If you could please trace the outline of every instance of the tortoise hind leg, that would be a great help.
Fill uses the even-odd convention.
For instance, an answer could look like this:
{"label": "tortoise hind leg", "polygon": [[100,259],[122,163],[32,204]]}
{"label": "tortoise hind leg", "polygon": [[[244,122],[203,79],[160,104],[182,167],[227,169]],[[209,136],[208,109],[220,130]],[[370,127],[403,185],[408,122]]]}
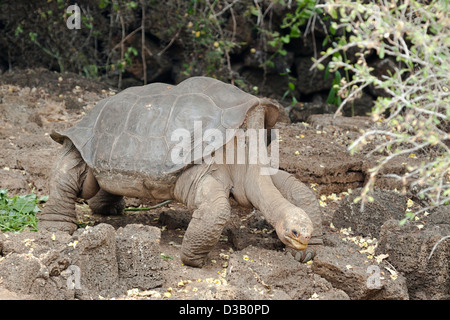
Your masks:
{"label": "tortoise hind leg", "polygon": [[65,139],[62,149],[53,168],[50,183],[50,192],[49,199],[43,211],[38,217],[38,229],[45,229],[53,232],[58,231],[65,231],[71,234],[77,229],[77,223],[75,208],[75,202],[78,197],[82,195],[87,197],[95,191],[95,184],[83,192],[83,185],[89,172],[89,168],[82,158],[78,151],[69,139]]}
{"label": "tortoise hind leg", "polygon": [[[280,169],[279,169],[276,174],[272,175],[272,180],[275,186],[286,199],[293,204],[302,209],[306,212],[312,221],[314,230],[307,249],[303,252],[296,253],[296,259],[305,262],[314,258],[316,245],[323,245],[322,234],[322,214],[316,198],[314,194],[310,189],[291,174]],[[311,252],[307,251],[311,248]]]}
{"label": "tortoise hind leg", "polygon": [[223,185],[215,178],[210,175],[206,175],[198,184],[194,200],[194,210],[191,221],[184,236],[181,249],[181,259],[184,264],[196,267],[200,267],[204,265],[208,254],[218,241],[225,225],[229,219],[231,214],[231,209],[228,198]]}
{"label": "tortoise hind leg", "polygon": [[123,196],[117,195],[112,194],[102,189],[100,189],[95,196],[91,198],[88,202],[88,204],[91,209],[95,214],[108,215],[119,215],[123,213],[125,206],[125,202]]}

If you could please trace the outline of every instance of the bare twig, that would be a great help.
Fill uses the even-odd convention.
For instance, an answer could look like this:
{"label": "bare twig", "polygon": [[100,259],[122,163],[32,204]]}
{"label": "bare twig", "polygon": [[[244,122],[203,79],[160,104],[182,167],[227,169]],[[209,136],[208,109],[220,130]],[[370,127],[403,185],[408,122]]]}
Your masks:
{"label": "bare twig", "polygon": [[340,114],[340,113],[342,109],[346,104],[349,101],[358,93],[362,91],[363,89],[369,85],[369,83],[367,83],[359,87],[347,96],[342,102],[334,114],[333,118],[336,118],[337,115]]}
{"label": "bare twig", "polygon": [[[120,43],[121,52],[120,53],[120,63],[123,63],[124,56],[125,50],[124,44],[125,34],[125,27],[123,18],[120,11],[118,13],[121,25],[122,31],[122,39]],[[122,73],[124,72],[120,72],[119,75],[118,88],[121,89],[122,83]]]}
{"label": "bare twig", "polygon": [[450,234],[449,236],[445,236],[440,239],[433,247],[431,252],[428,258],[429,261],[430,259],[438,245],[443,241],[449,238],[450,238]]}
{"label": "bare twig", "polygon": [[226,12],[227,10],[233,8],[231,7],[240,1],[241,0],[233,0],[233,1],[224,7],[220,12],[216,13],[213,14],[213,17],[216,18]]}
{"label": "bare twig", "polygon": [[158,208],[162,207],[172,202],[174,200],[167,200],[155,205],[150,207],[134,208],[125,208],[124,211],[147,211]]}
{"label": "bare twig", "polygon": [[144,85],[148,84],[147,83],[147,67],[145,54],[146,50],[145,39],[145,1],[141,0],[142,17],[141,20],[141,53],[143,69],[143,77]]}
{"label": "bare twig", "polygon": [[181,27],[172,38],[166,47],[165,47],[156,55],[160,56],[166,52],[172,45],[174,42],[178,37],[182,29]]}
{"label": "bare twig", "polygon": [[[233,73],[231,66],[231,60],[229,54],[229,48],[224,48],[224,51],[227,63],[227,67],[229,72],[230,80],[231,78],[231,83],[234,84],[234,80]],[[225,39],[225,36],[223,30],[220,25],[217,19],[214,19],[216,25],[222,39]],[[218,13],[216,16],[214,9],[209,0],[207,0],[208,5],[214,17],[218,16]],[[239,1],[233,1],[233,3],[231,4],[233,4]],[[231,8],[231,6],[226,6],[229,8]],[[223,13],[222,11],[221,15]]]}
{"label": "bare twig", "polygon": [[121,41],[112,48],[111,51],[113,51],[122,46],[123,46],[126,41],[127,41],[138,32],[141,30],[142,26],[139,26],[139,27],[127,35],[122,38]]}

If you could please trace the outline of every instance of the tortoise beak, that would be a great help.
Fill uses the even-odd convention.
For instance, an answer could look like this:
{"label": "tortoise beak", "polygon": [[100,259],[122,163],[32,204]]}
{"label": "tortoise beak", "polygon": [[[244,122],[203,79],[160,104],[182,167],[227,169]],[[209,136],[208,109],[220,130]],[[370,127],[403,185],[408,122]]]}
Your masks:
{"label": "tortoise beak", "polygon": [[289,245],[295,249],[299,250],[303,250],[307,248],[308,242],[302,241],[301,241],[297,238],[293,238],[289,236],[285,236],[286,241],[287,239],[287,244]]}
{"label": "tortoise beak", "polygon": [[311,237],[310,233],[300,232],[293,230],[284,236],[290,246],[298,250],[302,250],[306,249],[307,246]]}

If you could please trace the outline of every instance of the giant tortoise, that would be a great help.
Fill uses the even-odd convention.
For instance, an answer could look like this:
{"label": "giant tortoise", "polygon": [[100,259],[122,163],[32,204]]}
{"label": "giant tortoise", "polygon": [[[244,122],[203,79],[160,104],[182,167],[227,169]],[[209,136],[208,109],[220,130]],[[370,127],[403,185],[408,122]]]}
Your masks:
{"label": "giant tortoise", "polygon": [[[275,125],[278,115],[278,106],[267,99],[263,99],[244,92],[236,87],[208,77],[192,77],[176,85],[157,83],[127,89],[114,96],[101,100],[79,123],[62,133],[52,132],[51,137],[63,146],[56,160],[50,181],[50,198],[39,218],[39,228],[56,231],[63,230],[72,233],[77,229],[75,207],[76,198],[90,199],[88,203],[94,213],[108,214],[121,213],[124,208],[123,196],[149,198],[159,200],[174,199],[186,205],[193,213],[181,246],[181,260],[189,266],[202,266],[208,254],[218,241],[222,231],[230,216],[229,195],[233,196],[240,205],[259,209],[270,224],[274,227],[279,238],[286,246],[296,249],[309,259],[311,255],[307,246],[312,236],[320,238],[320,211],[314,195],[307,187],[290,174],[278,169],[272,174],[262,174],[262,169],[270,164],[249,161],[248,136],[243,144],[247,153],[244,162],[234,161],[204,161],[195,157],[195,148],[200,147],[202,157],[221,154],[228,160],[236,157],[229,154],[237,151],[237,130],[268,129]],[[195,136],[195,125],[205,133],[211,128],[227,137],[212,148],[204,147],[208,139],[188,141],[187,147],[180,148],[182,138],[173,134],[178,132],[191,133]]]}

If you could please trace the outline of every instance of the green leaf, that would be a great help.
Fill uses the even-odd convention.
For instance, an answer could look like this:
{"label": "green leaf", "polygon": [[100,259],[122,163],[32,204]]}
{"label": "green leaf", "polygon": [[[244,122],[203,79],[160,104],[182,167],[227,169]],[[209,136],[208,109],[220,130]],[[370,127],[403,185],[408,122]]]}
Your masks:
{"label": "green leaf", "polygon": [[379,56],[380,59],[383,59],[385,55],[385,49],[384,45],[381,45],[378,56]]}
{"label": "green leaf", "polygon": [[29,31],[29,36],[32,42],[36,42],[37,34],[38,33],[30,32]]}
{"label": "green leaf", "polygon": [[337,91],[333,88],[331,88],[327,98],[326,103],[329,104],[335,105],[336,103],[336,99]]}
{"label": "green leaf", "polygon": [[327,65],[325,69],[324,80],[327,80],[329,75],[330,64],[327,64]]}
{"label": "green leaf", "polygon": [[108,0],[101,0],[99,4],[99,8],[102,9],[106,8],[110,3]]}
{"label": "green leaf", "polygon": [[9,189],[0,189],[0,199],[3,199],[1,198],[6,197],[8,190]]}
{"label": "green leaf", "polygon": [[254,6],[251,6],[250,9],[251,14],[258,17],[259,15],[260,17],[261,13],[259,9]]}
{"label": "green leaf", "polygon": [[290,36],[288,35],[283,36],[281,37],[281,41],[286,44],[290,43]]}
{"label": "green leaf", "polygon": [[290,37],[295,38],[299,38],[301,36],[301,32],[298,26],[294,26],[291,28]]}
{"label": "green leaf", "polygon": [[335,77],[333,81],[333,84],[337,84],[340,85],[341,77],[341,76],[340,72],[336,71],[335,73]]}
{"label": "green leaf", "polygon": [[286,56],[287,55],[287,51],[284,49],[280,49],[279,48],[278,53],[284,56]]}
{"label": "green leaf", "polygon": [[294,95],[292,98],[291,105],[295,105],[298,101]]}
{"label": "green leaf", "polygon": [[273,47],[277,47],[279,42],[276,40],[270,40],[272,41],[268,41],[268,44]]}
{"label": "green leaf", "polygon": [[329,26],[330,33],[334,36],[336,34],[337,28],[337,24],[333,23],[332,23],[330,27]]}
{"label": "green leaf", "polygon": [[173,258],[169,255],[162,253],[160,253],[161,260],[162,259],[166,261],[171,260],[173,260]]}
{"label": "green leaf", "polygon": [[136,2],[132,1],[130,1],[127,5],[128,7],[132,9],[136,9],[138,6]]}
{"label": "green leaf", "polygon": [[131,53],[135,56],[139,55],[138,54],[138,53],[137,49],[133,47],[129,47],[127,51],[130,53]]}
{"label": "green leaf", "polygon": [[12,208],[20,213],[24,213],[27,214],[33,212],[36,206],[36,196],[33,194],[29,194],[31,195],[27,195],[15,197],[15,200],[12,206]]}
{"label": "green leaf", "polygon": [[38,198],[37,202],[40,203],[44,203],[48,201],[49,197],[47,194],[46,196],[42,196]]}
{"label": "green leaf", "polygon": [[338,18],[337,13],[337,12],[334,8],[330,7],[328,11],[329,15],[334,19],[337,19]]}

